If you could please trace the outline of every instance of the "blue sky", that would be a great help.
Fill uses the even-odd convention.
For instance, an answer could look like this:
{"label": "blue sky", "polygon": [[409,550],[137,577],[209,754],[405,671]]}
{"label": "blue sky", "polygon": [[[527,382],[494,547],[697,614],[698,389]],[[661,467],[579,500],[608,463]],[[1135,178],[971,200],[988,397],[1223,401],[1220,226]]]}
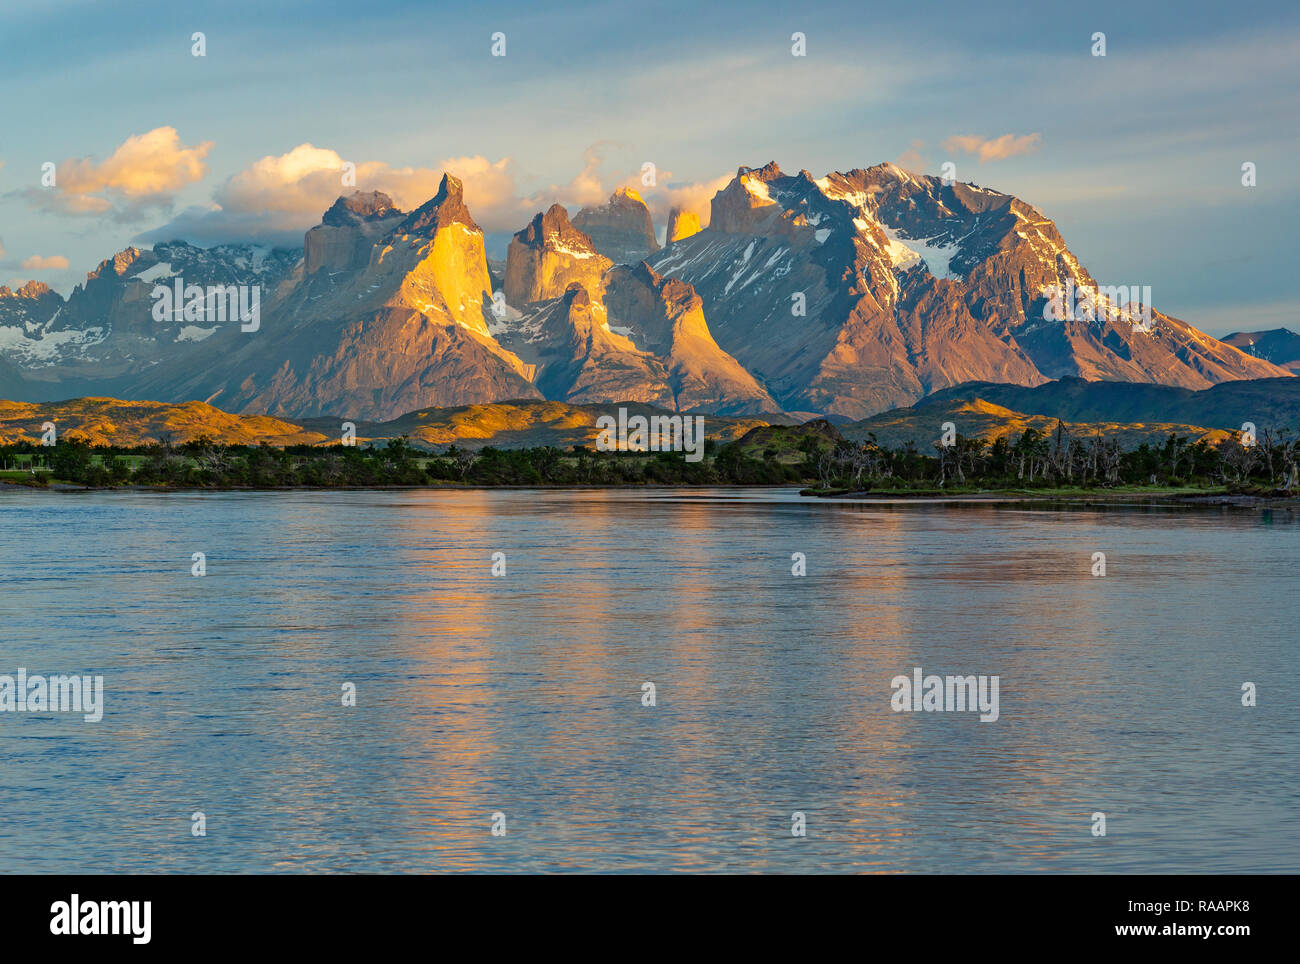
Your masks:
{"label": "blue sky", "polygon": [[[671,203],[703,204],[726,174],[770,161],[818,175],[891,160],[932,175],[951,160],[959,178],[1019,195],[1055,219],[1071,248],[1101,282],[1152,285],[1154,306],[1212,332],[1300,325],[1291,291],[1300,190],[1291,166],[1300,151],[1300,14],[1295,3],[982,3],[963,6],[843,3],[368,3],[19,3],[4,0],[0,8],[0,284],[36,278],[66,292],[102,259],[130,243],[177,235],[206,243],[235,238],[291,239],[316,220],[335,194],[339,159],[358,164],[357,189],[384,188],[409,207],[448,165],[464,177],[470,208],[490,232],[512,231],[554,199],[574,206],[605,195],[653,161],[661,177],[643,193],[657,212]],[[806,34],[807,57],[791,57],[791,33]],[[1241,164],[1257,164],[1257,187],[1241,186]],[[56,188],[41,187],[41,164],[56,164]],[[491,34],[506,34],[506,57],[491,57]],[[1008,134],[1011,150],[969,153]],[[1106,57],[1089,53],[1097,30],[1106,33]],[[195,30],[206,36],[206,57],[190,54]]]}

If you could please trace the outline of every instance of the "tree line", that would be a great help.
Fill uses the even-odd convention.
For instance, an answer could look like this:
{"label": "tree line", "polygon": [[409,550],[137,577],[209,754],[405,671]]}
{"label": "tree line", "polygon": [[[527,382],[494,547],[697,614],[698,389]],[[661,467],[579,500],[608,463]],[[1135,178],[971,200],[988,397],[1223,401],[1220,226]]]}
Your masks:
{"label": "tree line", "polygon": [[23,482],[40,485],[55,481],[98,487],[127,485],[217,488],[417,486],[449,484],[480,486],[529,485],[755,485],[796,484],[806,481],[804,468],[769,459],[743,458],[734,447],[706,441],[703,460],[688,463],[680,452],[601,452],[581,445],[563,449],[549,445],[518,449],[448,447],[440,452],[424,451],[401,437],[380,446],[314,446],[226,445],[202,437],[182,444],[127,447],[94,446],[66,437],[50,448],[24,442],[0,447],[0,465],[20,455],[28,455],[47,472],[28,473]]}
{"label": "tree line", "polygon": [[1098,489],[1136,485],[1247,489],[1265,488],[1290,493],[1300,487],[1300,438],[1285,430],[1266,429],[1256,437],[1238,431],[1217,444],[1171,433],[1163,443],[1144,442],[1126,449],[1114,435],[1074,436],[1059,421],[1053,434],[1028,428],[1016,440],[1006,434],[994,440],[957,435],[947,444],[933,443],[934,455],[925,454],[912,443],[892,448],[878,444],[873,433],[863,442],[840,442],[822,452],[817,461],[818,486],[825,489],[863,490],[933,486],[940,489],[1060,487]]}
{"label": "tree line", "polygon": [[1300,488],[1300,439],[1288,431],[1264,430],[1256,439],[1237,433],[1217,444],[1172,434],[1162,443],[1143,443],[1126,449],[1114,435],[1072,436],[1060,423],[1052,434],[1026,429],[1019,437],[1005,436],[991,440],[958,435],[928,452],[911,442],[893,447],[881,445],[872,434],[860,442],[790,429],[786,444],[762,448],[706,440],[703,460],[689,463],[677,452],[600,452],[586,446],[470,449],[453,445],[436,452],[415,447],[405,436],[377,446],[287,446],[225,444],[203,437],[179,445],[159,444],[130,447],[94,446],[67,437],[51,448],[25,442],[0,446],[0,465],[38,463],[48,472],[5,473],[37,486],[55,481],[98,487],[129,485],[216,488],[337,487],[455,485],[483,486],[588,485],[806,485],[822,491],[1027,489],[1032,488],[1101,489],[1134,485],[1293,492]]}

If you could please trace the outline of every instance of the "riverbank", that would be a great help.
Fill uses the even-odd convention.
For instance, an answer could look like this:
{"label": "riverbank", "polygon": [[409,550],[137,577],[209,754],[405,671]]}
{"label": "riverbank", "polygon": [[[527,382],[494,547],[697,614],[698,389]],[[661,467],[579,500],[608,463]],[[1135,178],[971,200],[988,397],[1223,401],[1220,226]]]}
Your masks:
{"label": "riverbank", "polygon": [[865,490],[798,488],[786,482],[765,485],[662,483],[588,484],[547,483],[515,484],[481,484],[446,482],[415,484],[357,484],[274,486],[144,485],[93,486],[63,481],[52,481],[35,484],[0,477],[0,490],[41,490],[63,493],[116,492],[172,492],[183,493],[240,492],[283,493],[345,491],[514,491],[535,490],[558,491],[654,490],[658,491],[783,489],[795,489],[801,497],[829,500],[888,502],[970,503],[1004,502],[1063,503],[1074,505],[1149,505],[1300,509],[1300,495],[1291,496],[1217,488],[1129,486],[1106,489],[1061,488],[1057,489],[899,489]]}
{"label": "riverbank", "polygon": [[1212,489],[1191,487],[1167,488],[1148,486],[1122,486],[1108,489],[1061,488],[1057,489],[966,489],[958,491],[938,489],[903,490],[899,489],[874,490],[827,489],[807,488],[800,490],[800,495],[825,499],[889,501],[902,500],[916,500],[950,502],[1000,501],[1186,505],[1283,508],[1300,509],[1300,495],[1237,491],[1225,487]]}

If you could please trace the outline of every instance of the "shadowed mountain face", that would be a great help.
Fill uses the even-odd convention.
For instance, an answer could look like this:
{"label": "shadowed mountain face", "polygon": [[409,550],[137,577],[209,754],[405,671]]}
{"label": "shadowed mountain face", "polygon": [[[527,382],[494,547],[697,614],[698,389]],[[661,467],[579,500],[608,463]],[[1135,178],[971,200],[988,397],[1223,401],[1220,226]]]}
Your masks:
{"label": "shadowed mountain face", "polygon": [[573,219],[574,226],[585,233],[590,239],[596,250],[616,264],[635,264],[660,249],[655,237],[651,215],[643,199],[634,191],[625,188],[617,190],[604,206],[583,208]]}
{"label": "shadowed mountain face", "polygon": [[[577,404],[620,399],[672,408],[674,398],[664,365],[651,353],[639,350],[630,338],[609,330],[605,308],[599,301],[594,301],[583,286],[575,280],[560,297],[533,304],[516,330],[522,341],[516,351],[537,365],[537,387],[547,397]],[[505,332],[502,342],[513,344]]]}
{"label": "shadowed mountain face", "polygon": [[1285,328],[1259,332],[1240,332],[1231,334],[1222,339],[1226,343],[1254,357],[1259,358],[1300,374],[1300,334]]}
{"label": "shadowed mountain face", "polygon": [[0,286],[0,325],[35,329],[47,323],[63,305],[63,299],[45,284],[35,281],[30,281],[15,291],[6,286]]}
{"label": "shadowed mountain face", "polygon": [[404,220],[405,214],[394,207],[390,197],[377,191],[367,194],[358,192],[348,198],[339,198],[325,214],[320,225],[308,231],[304,240],[304,272],[308,277],[322,270],[336,273],[364,269],[369,259],[370,250],[377,240]]}
{"label": "shadowed mountain face", "polygon": [[207,249],[172,241],[145,251],[131,247],[102,262],[66,300],[34,282],[11,294],[0,288],[0,351],[21,371],[25,385],[10,398],[64,398],[89,391],[134,396],[136,378],[151,369],[178,371],[202,366],[239,345],[240,324],[218,324],[171,314],[155,320],[151,293],[160,285],[170,289],[178,281],[187,286],[258,286],[265,292],[274,291],[300,259],[297,252],[252,245],[225,245]]}
{"label": "shadowed mountain face", "polygon": [[608,274],[607,306],[615,325],[623,326],[638,343],[661,359],[678,409],[689,411],[706,411],[728,414],[774,413],[782,410],[748,371],[719,347],[711,334],[700,298],[689,283],[662,277],[642,262],[635,268],[617,267]]}
{"label": "shadowed mountain face", "polygon": [[18,368],[0,357],[0,398],[10,399],[22,397],[27,391],[29,386],[25,381],[21,372]]}
{"label": "shadowed mountain face", "polygon": [[[125,251],[103,262],[67,300],[36,282],[0,291],[0,394],[28,401],[87,395],[208,401],[229,411],[301,418],[385,419],[428,407],[546,398],[582,404],[628,401],[722,414],[796,413],[851,420],[905,405],[952,386],[974,381],[1031,386],[1066,377],[1200,389],[1237,380],[1282,378],[1300,355],[1287,331],[1235,335],[1236,348],[1153,310],[1141,331],[1130,315],[1143,311],[1105,292],[1069,252],[1052,222],[1030,205],[993,190],[914,175],[888,164],[814,179],[807,171],[788,176],[773,164],[740,171],[713,199],[711,223],[702,231],[691,211],[674,210],[663,250],[658,247],[646,203],[626,189],[571,219],[559,204],[539,214],[512,239],[495,296],[481,232],[465,203],[459,181],[447,175],[435,197],[408,214],[378,191],[338,199],[305,237],[302,253],[244,244],[202,249],[180,241]],[[203,312],[203,290],[258,291],[261,311],[252,325]],[[186,292],[200,290],[200,311],[155,312],[160,290]],[[1088,292],[1087,303],[1057,312],[1052,291]]]}
{"label": "shadowed mountain face", "polygon": [[1200,390],[1140,383],[1095,382],[1071,377],[1033,387],[1002,384],[972,383],[940,391],[904,411],[886,413],[856,424],[863,425],[895,415],[922,420],[936,429],[944,419],[939,412],[977,401],[1019,413],[1073,422],[1172,423],[1238,432],[1247,421],[1261,429],[1296,429],[1300,411],[1300,379],[1284,378],[1228,382]]}
{"label": "shadowed mountain face", "polygon": [[535,368],[535,383],[545,396],[578,404],[628,400],[684,411],[730,415],[776,413],[781,409],[751,375],[713,341],[694,290],[683,282],[666,280],[641,263],[635,270],[620,266],[604,275],[604,301],[592,297],[579,281],[571,282],[561,297],[533,303],[497,329],[498,340]]}

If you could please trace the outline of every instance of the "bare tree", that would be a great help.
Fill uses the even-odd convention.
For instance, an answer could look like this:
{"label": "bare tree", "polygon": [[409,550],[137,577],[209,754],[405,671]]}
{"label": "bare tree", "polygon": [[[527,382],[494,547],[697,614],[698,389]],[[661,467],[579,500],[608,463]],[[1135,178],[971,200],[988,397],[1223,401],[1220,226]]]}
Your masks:
{"label": "bare tree", "polygon": [[1250,474],[1259,463],[1258,445],[1244,445],[1240,433],[1236,433],[1225,441],[1220,448],[1220,477],[1225,484],[1239,484],[1247,480]]}
{"label": "bare tree", "polygon": [[478,456],[474,451],[467,449],[457,449],[454,454],[453,461],[459,473],[462,483],[466,481],[470,471],[477,460]]}

